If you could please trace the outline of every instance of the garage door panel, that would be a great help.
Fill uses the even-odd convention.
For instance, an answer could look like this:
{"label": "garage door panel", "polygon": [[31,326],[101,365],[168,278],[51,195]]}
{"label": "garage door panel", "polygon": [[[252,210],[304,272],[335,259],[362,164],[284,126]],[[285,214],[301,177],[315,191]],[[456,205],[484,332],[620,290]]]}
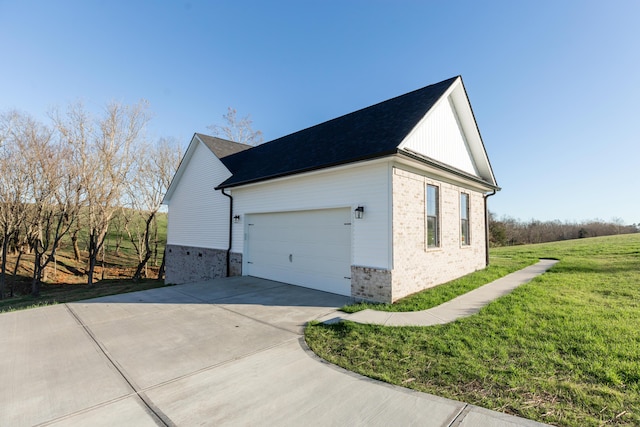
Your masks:
{"label": "garage door panel", "polygon": [[[307,270],[311,272],[323,273],[328,270],[329,272],[334,271],[340,271],[343,275],[347,273],[344,270],[344,258],[348,256],[347,252],[342,255],[338,253],[333,253],[331,257],[326,257],[319,263],[318,258],[323,254],[303,253],[292,254],[273,252],[262,252],[255,255],[253,259],[258,258],[261,260],[251,262],[251,266],[259,266],[263,265],[268,266],[277,266],[294,270]],[[290,261],[289,255],[292,255]]]}
{"label": "garage door panel", "polygon": [[261,241],[271,246],[278,246],[279,244],[302,243],[317,245],[337,245],[341,246],[350,242],[350,236],[344,237],[345,225],[341,225],[340,228],[335,227],[331,229],[325,228],[321,234],[309,235],[308,229],[302,227],[298,228],[289,228],[285,229],[259,224],[261,225],[253,225],[250,229],[251,237],[252,241],[257,242]]}
{"label": "garage door panel", "polygon": [[248,215],[247,248],[247,257],[246,274],[346,295],[350,295],[351,236],[350,221],[350,209],[328,209],[322,210]]}

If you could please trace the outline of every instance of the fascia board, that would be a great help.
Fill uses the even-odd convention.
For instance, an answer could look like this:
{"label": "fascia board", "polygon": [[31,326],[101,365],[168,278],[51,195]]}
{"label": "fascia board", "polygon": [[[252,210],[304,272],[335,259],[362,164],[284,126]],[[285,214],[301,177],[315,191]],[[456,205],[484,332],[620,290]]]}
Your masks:
{"label": "fascia board", "polygon": [[473,163],[482,178],[497,187],[497,182],[489,161],[487,153],[479,131],[477,123],[461,77],[459,75],[457,78],[419,122],[405,137],[398,147],[399,150],[404,150],[410,138],[418,128],[424,124],[430,116],[437,108],[440,103],[445,101],[450,98],[465,136],[472,158]]}
{"label": "fascia board", "polygon": [[248,188],[256,186],[268,185],[294,179],[329,173],[333,173],[344,170],[373,164],[389,162],[395,152],[394,153],[390,153],[380,156],[360,160],[347,163],[343,163],[331,166],[309,170],[301,172],[293,173],[260,180],[243,183],[239,183],[231,186],[219,186],[215,188],[216,190],[223,189],[227,189],[231,190]]}
{"label": "fascia board", "polygon": [[173,193],[185,171],[192,156],[196,149],[198,143],[202,143],[202,142],[195,132],[184,155],[180,162],[179,166],[174,175],[161,203],[163,205],[169,205]]}
{"label": "fascia board", "polygon": [[437,161],[425,157],[417,153],[414,153],[408,150],[404,150],[399,152],[395,159],[396,164],[402,164],[427,173],[450,183],[457,185],[461,185],[471,187],[477,190],[486,192],[495,190],[499,192],[500,188],[489,182],[484,181],[482,178],[476,177],[467,173],[448,166]]}
{"label": "fascia board", "polygon": [[467,136],[470,150],[474,158],[474,162],[485,180],[489,181],[497,187],[498,185],[494,175],[482,137],[467,93],[461,78],[460,83],[456,90],[452,92],[451,97],[459,116],[460,121],[464,131]]}
{"label": "fascia board", "polygon": [[398,145],[398,149],[401,150],[405,149],[406,145],[407,145],[410,138],[427,120],[437,108],[440,103],[447,99],[447,98],[460,83],[461,79],[459,75],[456,79],[443,94],[432,106],[423,117],[409,133],[403,138],[402,142]]}

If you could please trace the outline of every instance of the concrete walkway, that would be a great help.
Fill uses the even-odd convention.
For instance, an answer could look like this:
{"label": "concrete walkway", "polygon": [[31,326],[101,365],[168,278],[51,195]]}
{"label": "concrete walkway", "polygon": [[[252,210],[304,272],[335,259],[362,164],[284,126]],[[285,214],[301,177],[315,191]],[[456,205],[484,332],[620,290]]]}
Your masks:
{"label": "concrete walkway", "polygon": [[328,324],[346,320],[366,324],[374,324],[388,326],[428,326],[449,323],[457,319],[472,315],[494,300],[509,293],[519,286],[530,281],[535,277],[545,272],[558,262],[557,260],[541,259],[538,263],[503,277],[433,308],[421,311],[411,312],[387,312],[368,309],[351,314],[338,312],[330,314],[319,320]]}

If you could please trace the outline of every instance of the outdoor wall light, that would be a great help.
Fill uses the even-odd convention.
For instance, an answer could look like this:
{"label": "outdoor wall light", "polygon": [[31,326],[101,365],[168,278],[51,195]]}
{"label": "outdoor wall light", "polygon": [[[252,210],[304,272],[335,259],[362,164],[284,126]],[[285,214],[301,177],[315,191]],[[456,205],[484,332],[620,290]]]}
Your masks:
{"label": "outdoor wall light", "polygon": [[240,219],[240,215],[235,215],[233,218],[233,222],[235,223],[239,223]]}
{"label": "outdoor wall light", "polygon": [[364,208],[363,206],[359,206],[354,210],[355,218],[358,219],[362,219],[364,214]]}

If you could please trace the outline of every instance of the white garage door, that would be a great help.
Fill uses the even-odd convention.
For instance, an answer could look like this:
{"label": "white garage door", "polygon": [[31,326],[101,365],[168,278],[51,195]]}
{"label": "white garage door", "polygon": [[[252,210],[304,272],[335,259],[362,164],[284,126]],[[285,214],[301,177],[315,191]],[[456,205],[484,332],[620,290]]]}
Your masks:
{"label": "white garage door", "polygon": [[320,210],[247,215],[247,233],[245,274],[344,295],[351,296],[350,274],[351,254],[351,209],[324,209]]}

